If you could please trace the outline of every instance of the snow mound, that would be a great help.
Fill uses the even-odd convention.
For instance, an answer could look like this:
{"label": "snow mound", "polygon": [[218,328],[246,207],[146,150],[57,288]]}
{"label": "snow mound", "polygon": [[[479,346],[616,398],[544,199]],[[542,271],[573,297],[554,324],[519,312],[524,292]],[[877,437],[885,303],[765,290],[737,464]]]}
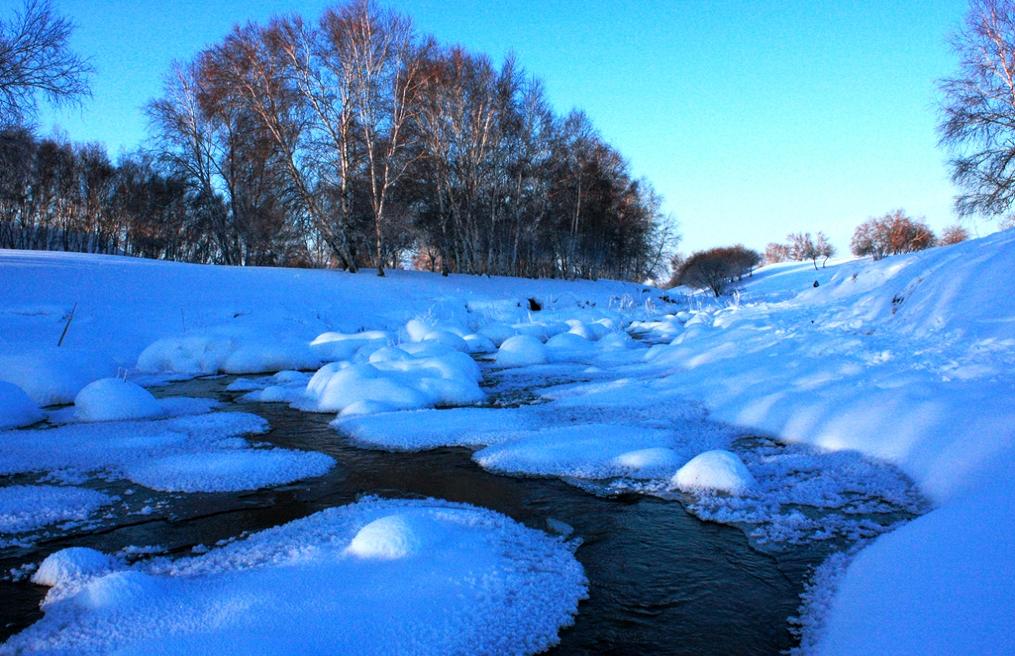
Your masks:
{"label": "snow mound", "polygon": [[94,549],[83,547],[70,547],[55,552],[46,557],[31,578],[33,583],[50,587],[64,585],[107,572],[116,566],[116,561],[108,555]]}
{"label": "snow mound", "polygon": [[694,457],[676,472],[671,482],[675,488],[688,492],[698,492],[702,491],[721,492],[736,495],[742,494],[755,484],[754,478],[742,461],[736,454],[726,450],[710,450]]}
{"label": "snow mound", "polygon": [[295,404],[301,409],[320,412],[341,412],[357,403],[360,409],[366,404],[382,404],[385,409],[410,409],[430,407],[437,405],[468,405],[481,401],[485,396],[479,386],[481,371],[473,359],[466,354],[435,342],[422,342],[418,355],[399,348],[387,348],[374,352],[368,361],[352,364],[345,362],[330,363],[319,369],[307,384],[303,400]]}
{"label": "snow mound", "polygon": [[0,381],[0,430],[29,425],[44,419],[44,415],[36,403],[32,401],[20,387],[12,383]]}
{"label": "snow mound", "polygon": [[403,558],[414,555],[423,549],[428,537],[441,527],[439,523],[428,518],[425,522],[418,518],[401,514],[395,514],[376,519],[359,530],[347,548],[346,553],[362,558],[394,559]]}
{"label": "snow mound", "polygon": [[223,330],[214,330],[207,332],[159,339],[144,349],[138,357],[137,367],[140,371],[150,373],[210,374],[219,373],[243,374],[276,371],[287,369],[311,369],[321,365],[322,357],[309,342],[284,336],[255,334],[246,332]]}
{"label": "snow mound", "polygon": [[111,503],[114,498],[97,491],[83,488],[42,485],[14,485],[0,488],[0,534],[11,534],[24,533],[57,523],[75,523],[87,520],[91,514],[101,507]]}
{"label": "snow mound", "polygon": [[570,624],[587,589],[584,573],[567,543],[488,510],[436,500],[369,500],[334,508],[253,535],[195,557],[171,561],[162,559],[92,577],[84,583],[58,576],[43,606],[45,616],[4,645],[11,652],[98,654],[150,652],[154,645],[162,653],[270,654],[279,653],[408,654],[489,653],[522,655],[542,652],[557,643],[559,629]]}
{"label": "snow mound", "polygon": [[16,353],[0,353],[0,379],[18,386],[39,406],[70,403],[81,389],[94,380],[115,374],[116,369],[111,361],[94,352],[61,348],[31,349]]}
{"label": "snow mound", "polygon": [[163,408],[151,393],[135,383],[117,378],[103,378],[88,384],[77,395],[74,401],[76,418],[83,421],[114,421],[153,418],[162,415]]}
{"label": "snow mound", "polygon": [[546,348],[539,338],[529,335],[516,335],[506,339],[500,346],[495,359],[496,364],[503,367],[516,367],[543,364],[547,361]]}

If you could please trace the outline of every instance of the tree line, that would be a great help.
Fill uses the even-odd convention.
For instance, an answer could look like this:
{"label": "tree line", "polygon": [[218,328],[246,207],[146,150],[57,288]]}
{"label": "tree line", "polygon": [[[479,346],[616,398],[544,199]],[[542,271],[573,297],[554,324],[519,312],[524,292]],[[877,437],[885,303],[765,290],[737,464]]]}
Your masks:
{"label": "tree line", "polygon": [[[5,176],[0,197],[0,239],[5,246],[117,252],[225,264],[273,264],[385,269],[410,264],[436,271],[533,276],[643,278],[663,268],[678,235],[649,182],[634,178],[624,157],[602,138],[580,110],[558,115],[550,108],[540,81],[526,73],[511,56],[498,66],[484,55],[442,45],[416,31],[408,18],[364,0],[354,0],[330,9],[313,21],[294,15],[243,25],[190,61],[175,63],[166,77],[162,95],[145,106],[152,136],[144,149],[112,165],[100,147],[35,138],[21,126],[0,131],[1,165],[14,164],[18,174]],[[49,12],[48,3],[32,1],[25,10]]]}

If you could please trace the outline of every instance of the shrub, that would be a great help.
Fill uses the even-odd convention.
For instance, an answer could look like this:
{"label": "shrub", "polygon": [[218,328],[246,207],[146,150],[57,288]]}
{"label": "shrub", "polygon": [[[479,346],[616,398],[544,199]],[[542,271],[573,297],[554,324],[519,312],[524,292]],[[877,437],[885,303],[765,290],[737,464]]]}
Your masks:
{"label": "shrub", "polygon": [[947,227],[943,232],[940,241],[940,245],[952,245],[969,239],[969,234],[967,230],[958,224]]}
{"label": "shrub", "polygon": [[851,243],[851,251],[858,256],[870,255],[876,260],[889,255],[919,251],[935,245],[936,237],[923,220],[912,219],[905,214],[904,210],[900,209],[878,218],[872,218],[856,228]]}
{"label": "shrub", "polygon": [[756,252],[740,245],[729,247],[714,248],[709,250],[696,252],[684,261],[677,277],[678,283],[700,289],[710,289],[716,297],[721,296],[732,282],[742,279],[744,275],[749,275],[761,261],[761,256]]}

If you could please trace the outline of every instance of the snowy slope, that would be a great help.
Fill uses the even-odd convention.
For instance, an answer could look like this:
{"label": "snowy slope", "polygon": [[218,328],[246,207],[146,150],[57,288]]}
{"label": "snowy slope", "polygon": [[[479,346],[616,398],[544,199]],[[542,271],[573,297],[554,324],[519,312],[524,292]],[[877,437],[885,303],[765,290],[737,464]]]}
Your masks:
{"label": "snowy slope", "polygon": [[820,602],[830,604],[826,627],[814,626],[807,642],[821,654],[1008,653],[1015,651],[1015,593],[1012,586],[1015,569],[1015,302],[1015,230],[978,240],[875,262],[861,259],[816,271],[809,264],[776,266],[761,270],[745,286],[739,303],[697,311],[670,345],[658,347],[648,356],[667,386],[704,401],[717,419],[830,449],[856,449],[900,465],[938,505],[937,509],[892,533],[880,537],[850,564],[834,597],[828,589]]}

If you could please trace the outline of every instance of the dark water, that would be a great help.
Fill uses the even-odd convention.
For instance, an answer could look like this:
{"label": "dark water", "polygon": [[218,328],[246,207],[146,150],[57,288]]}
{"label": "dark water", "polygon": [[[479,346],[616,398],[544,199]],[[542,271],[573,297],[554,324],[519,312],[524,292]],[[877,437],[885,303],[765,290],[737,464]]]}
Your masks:
{"label": "dark water", "polygon": [[[471,462],[467,449],[441,449],[416,454],[373,451],[353,447],[327,425],[332,416],[301,413],[278,404],[243,405],[239,408],[260,414],[270,422],[272,431],[258,439],[287,447],[312,449],[332,454],[340,464],[328,475],[288,486],[247,493],[163,495],[168,508],[147,518],[129,517],[123,523],[39,543],[32,548],[0,551],[0,571],[41,559],[50,552],[75,544],[112,552],[129,545],[161,545],[160,553],[187,554],[192,547],[273,526],[369,495],[392,497],[436,497],[495,509],[529,526],[545,530],[548,517],[569,523],[585,543],[576,551],[590,581],[590,598],[582,603],[574,626],[564,630],[554,654],[774,654],[794,645],[786,619],[795,612],[806,571],[817,562],[818,554],[802,550],[774,555],[754,551],[738,529],[698,521],[674,502],[642,497],[600,498],[553,479],[523,479],[489,474]],[[47,589],[24,582],[0,582],[1,631],[4,639],[42,616],[38,606]],[[195,381],[172,386],[171,393],[232,398],[221,390],[229,380]]]}

